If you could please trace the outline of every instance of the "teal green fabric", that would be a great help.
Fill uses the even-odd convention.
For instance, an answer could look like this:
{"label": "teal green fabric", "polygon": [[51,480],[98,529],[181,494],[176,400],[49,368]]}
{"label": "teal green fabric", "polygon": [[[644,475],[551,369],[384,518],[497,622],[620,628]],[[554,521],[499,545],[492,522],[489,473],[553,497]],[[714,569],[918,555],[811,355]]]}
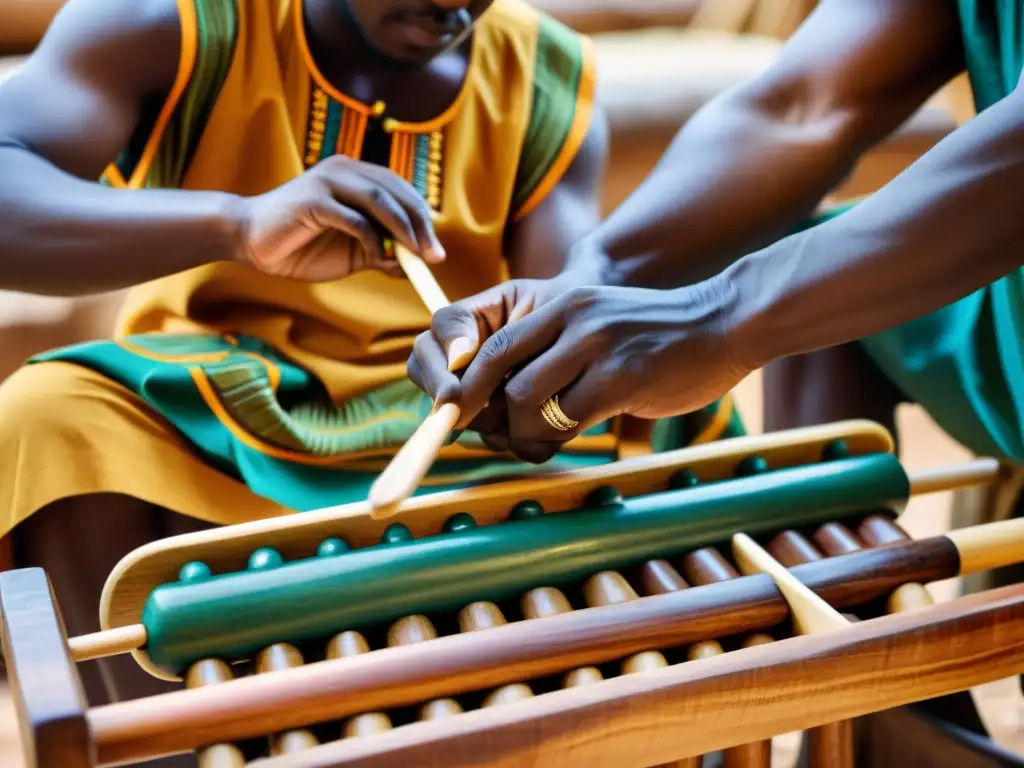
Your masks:
{"label": "teal green fabric", "polygon": [[[207,464],[246,484],[254,493],[299,511],[364,500],[373,481],[391,453],[406,442],[432,408],[428,397],[404,378],[341,404],[331,403],[322,384],[308,372],[281,356],[261,340],[245,336],[145,334],[119,340],[90,342],[37,355],[28,362],[67,361],[98,372],[134,392],[177,431]],[[420,494],[465,487],[511,475],[568,470],[607,463],[617,458],[614,451],[572,449],[565,450],[540,467],[497,454],[478,459],[442,460],[434,465]],[[657,425],[655,449],[661,451],[685,446],[714,422],[719,403],[701,411]],[[478,434],[466,431],[456,441],[470,448],[484,448]],[[734,412],[720,436],[742,433],[742,425]],[[587,430],[588,437],[608,434],[611,422]],[[197,378],[208,387],[206,398]]]}
{"label": "teal green fabric", "polygon": [[[862,340],[862,344],[883,372],[912,400],[921,405],[944,430],[975,453],[1016,463],[1024,461],[1024,270],[1020,269],[959,301],[925,317]],[[1013,92],[1024,68],[1024,5],[1017,0],[959,0],[967,67],[979,113]],[[826,218],[841,214],[846,208],[829,213]]]}
{"label": "teal green fabric", "polygon": [[730,403],[731,411],[720,431],[715,429],[712,424],[721,409],[726,406],[726,399],[720,400],[683,418],[662,419],[655,423],[652,435],[652,450],[656,453],[677,449],[690,445],[710,428],[714,433],[708,433],[704,442],[708,442],[742,436],[746,434],[744,422],[731,394],[728,399]]}
{"label": "teal green fabric", "polygon": [[[184,437],[204,462],[245,483],[254,493],[300,512],[365,499],[379,469],[342,464],[344,460],[363,461],[354,453],[377,453],[366,460],[380,466],[410,437],[432,407],[428,398],[405,379],[338,406],[331,404],[320,381],[259,340],[243,336],[231,339],[215,335],[150,334],[125,338],[119,342],[105,341],[91,342],[38,355],[28,362],[65,361],[93,369],[137,394]],[[437,461],[419,494],[465,487],[502,476],[538,471],[538,467],[495,455],[482,459]],[[545,472],[586,467],[613,461],[614,452],[564,452],[539,468]],[[200,371],[235,429],[230,429],[205,400],[194,375]],[[251,444],[244,436],[253,436],[262,444],[297,455],[298,460],[276,456]],[[478,435],[466,431],[457,440],[468,447],[483,448]],[[588,436],[608,433],[609,423],[588,430]],[[271,384],[271,368],[281,372],[276,391]],[[338,458],[337,464],[317,460]]]}

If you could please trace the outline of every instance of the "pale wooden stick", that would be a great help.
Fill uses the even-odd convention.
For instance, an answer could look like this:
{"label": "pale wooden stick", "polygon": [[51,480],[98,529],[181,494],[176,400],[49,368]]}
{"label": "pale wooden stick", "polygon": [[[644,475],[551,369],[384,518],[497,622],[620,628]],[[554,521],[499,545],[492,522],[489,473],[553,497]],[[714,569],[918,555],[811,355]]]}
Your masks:
{"label": "pale wooden stick", "polygon": [[[458,405],[446,404],[431,414],[417,430],[408,443],[393,458],[385,470],[372,485],[369,496],[371,518],[377,519],[390,517],[399,512],[401,503],[413,494],[434,462],[460,415]],[[999,463],[993,459],[981,459],[958,466],[926,471],[911,479],[911,496],[986,484],[992,481],[998,473]],[[450,303],[428,266],[416,255],[396,242],[395,247],[396,258],[420,297],[433,314]]]}
{"label": "pale wooden stick", "polygon": [[832,631],[848,627],[851,623],[824,600],[800,581],[746,534],[737,534],[732,541],[734,555],[741,571],[748,576],[762,572],[771,576],[788,603],[798,632],[803,635]]}
{"label": "pale wooden stick", "polygon": [[920,471],[910,476],[910,495],[921,495],[938,492],[947,491],[988,484],[997,478],[1001,466],[997,460],[990,458],[982,458],[952,466],[935,468]]}
{"label": "pale wooden stick", "polygon": [[1024,518],[1010,519],[951,531],[944,535],[955,544],[959,554],[961,576],[993,569],[1024,561]]}
{"label": "pale wooden stick", "polygon": [[[459,405],[448,403],[439,407],[428,416],[405,445],[401,448],[374,482],[369,493],[370,514],[373,519],[387,518],[397,513],[402,502],[412,496],[430,469],[460,416]],[[400,245],[395,244],[396,257],[414,288],[432,314],[450,303],[429,268],[419,257]]]}
{"label": "pale wooden stick", "polygon": [[145,645],[147,638],[147,631],[144,625],[137,624],[85,635],[69,639],[68,644],[73,659],[77,662],[82,662],[130,652],[138,649]]}
{"label": "pale wooden stick", "polygon": [[415,290],[432,314],[450,303],[443,290],[437,282],[429,268],[419,257],[401,245],[395,244],[395,250],[396,258]]}
{"label": "pale wooden stick", "polygon": [[460,415],[460,408],[451,402],[441,406],[428,417],[399,451],[372,485],[369,494],[371,514],[375,519],[388,517],[396,513],[401,502],[412,496],[434,462],[440,449],[453,429]]}

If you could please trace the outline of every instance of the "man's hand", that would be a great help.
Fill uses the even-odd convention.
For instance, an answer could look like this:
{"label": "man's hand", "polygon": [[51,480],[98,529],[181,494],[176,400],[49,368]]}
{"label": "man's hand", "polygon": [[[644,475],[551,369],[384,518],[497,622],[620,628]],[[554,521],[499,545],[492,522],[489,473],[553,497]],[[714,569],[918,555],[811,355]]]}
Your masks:
{"label": "man's hand", "polygon": [[[462,402],[460,381],[456,372],[466,368],[478,353],[483,343],[508,324],[518,321],[559,294],[565,281],[559,278],[548,280],[520,279],[507,282],[441,309],[432,316],[432,328],[418,337],[406,369],[411,380],[437,403]],[[497,396],[471,413],[463,407],[458,429],[469,428],[479,433],[485,443],[494,450],[504,450],[508,447],[506,413],[503,396]]]}
{"label": "man's hand", "polygon": [[334,156],[322,162],[295,180],[266,194],[241,200],[239,211],[244,240],[241,261],[265,273],[317,282],[339,279],[362,269],[380,269],[397,275],[400,271],[397,262],[385,250],[382,239],[389,237],[419,255],[429,264],[444,260],[444,251],[433,229],[429,207],[412,186],[388,169],[342,156]]}
{"label": "man's hand", "polygon": [[[475,429],[493,450],[510,450],[523,459],[539,463],[553,456],[565,442],[608,418],[627,413],[650,419],[694,411],[724,395],[753,369],[733,346],[735,291],[718,277],[698,285],[673,291],[610,287],[576,288],[552,297],[524,295],[524,304],[506,303],[508,322],[497,325],[477,307],[497,305],[488,295],[498,294],[509,301],[521,290],[510,283],[454,305],[436,315],[432,331],[419,339],[409,366],[410,377],[437,401],[457,401],[463,413],[458,427]],[[563,413],[580,424],[570,431],[558,431],[542,417],[541,404],[557,394]],[[466,363],[458,358],[468,328],[486,338],[460,380],[451,372]],[[533,301],[532,311],[513,312]],[[469,328],[467,319],[476,318],[477,329]],[[466,350],[476,343],[471,334]]]}

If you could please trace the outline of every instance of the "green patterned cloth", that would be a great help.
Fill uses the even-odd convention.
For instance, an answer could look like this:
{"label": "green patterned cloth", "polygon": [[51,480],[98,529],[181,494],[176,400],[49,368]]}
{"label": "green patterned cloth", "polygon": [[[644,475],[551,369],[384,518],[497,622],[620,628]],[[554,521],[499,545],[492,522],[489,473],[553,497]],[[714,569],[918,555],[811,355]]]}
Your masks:
{"label": "green patterned cloth", "polygon": [[[405,443],[430,411],[432,402],[408,380],[400,380],[337,406],[331,403],[321,382],[259,340],[243,336],[147,334],[114,341],[92,342],[38,355],[29,362],[64,361],[87,367],[126,387],[166,420],[206,463],[246,484],[253,492],[292,509],[307,510],[366,499],[370,485],[396,449]],[[419,493],[460,488],[506,476],[580,468],[614,461],[616,452],[606,447],[588,448],[585,439],[539,467],[487,451],[476,433],[460,433],[456,443],[477,454],[438,460]],[[660,451],[679,447],[710,428],[724,435],[742,433],[742,425],[734,413],[729,419],[717,418],[718,404],[689,417],[660,424],[655,443]],[[587,431],[585,438],[609,434],[610,422]]]}

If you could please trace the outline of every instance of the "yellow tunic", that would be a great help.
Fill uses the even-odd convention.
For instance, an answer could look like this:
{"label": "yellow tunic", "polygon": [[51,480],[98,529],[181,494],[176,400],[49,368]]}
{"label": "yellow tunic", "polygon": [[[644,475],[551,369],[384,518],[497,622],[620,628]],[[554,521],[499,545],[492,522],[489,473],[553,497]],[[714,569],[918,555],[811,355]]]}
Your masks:
{"label": "yellow tunic", "polygon": [[[267,276],[223,262],[139,286],[130,293],[118,324],[117,340],[45,354],[0,386],[0,485],[6,518],[0,522],[0,535],[43,506],[65,497],[102,492],[127,494],[181,513],[221,524],[361,498],[367,483],[423,416],[422,396],[404,382],[406,361],[416,335],[429,327],[429,313],[407,281],[368,271],[332,283],[308,284]],[[103,177],[110,186],[219,190],[250,196],[281,186],[335,151],[359,158],[369,121],[381,119],[391,136],[390,168],[413,182],[435,210],[437,231],[449,257],[434,273],[451,299],[472,295],[506,278],[502,239],[511,220],[527,215],[557,183],[575,156],[589,127],[595,77],[588,42],[517,0],[498,0],[475,28],[467,75],[456,101],[435,119],[419,124],[396,123],[380,105],[364,105],[337,91],[318,70],[305,41],[301,0],[178,0],[183,32],[178,80],[158,114],[142,118],[134,140]],[[471,441],[444,449],[450,464],[428,483],[441,488],[463,483],[466,462],[490,455]],[[604,462],[614,456],[614,435],[581,438],[582,452]]]}
{"label": "yellow tunic", "polygon": [[[180,188],[254,195],[271,190],[295,178],[324,155],[321,122],[330,96],[344,108],[334,150],[358,158],[367,121],[383,118],[393,138],[390,169],[413,180],[412,146],[421,136],[439,145],[440,197],[435,226],[450,258],[433,271],[450,300],[473,295],[506,279],[502,239],[511,216],[525,216],[557,182],[581,144],[589,125],[594,68],[585,39],[572,36],[580,45],[582,67],[566,135],[546,175],[523,205],[515,206],[516,181],[530,124],[542,16],[519,0],[498,0],[477,23],[467,77],[456,101],[435,119],[419,124],[397,123],[337,91],[320,73],[307,48],[299,0],[243,0],[233,62]],[[129,295],[118,329],[119,335],[181,330],[184,318],[210,329],[258,337],[318,376],[337,403],[402,377],[415,337],[429,326],[429,313],[408,281],[369,270],[332,283],[307,284],[265,276],[232,264],[214,264],[142,286]],[[149,148],[130,180],[138,186],[148,173],[153,151]],[[196,57],[184,48],[180,81],[189,77]],[[194,0],[181,0],[183,19],[195,16]],[[165,105],[165,114],[172,114],[181,97]]]}

